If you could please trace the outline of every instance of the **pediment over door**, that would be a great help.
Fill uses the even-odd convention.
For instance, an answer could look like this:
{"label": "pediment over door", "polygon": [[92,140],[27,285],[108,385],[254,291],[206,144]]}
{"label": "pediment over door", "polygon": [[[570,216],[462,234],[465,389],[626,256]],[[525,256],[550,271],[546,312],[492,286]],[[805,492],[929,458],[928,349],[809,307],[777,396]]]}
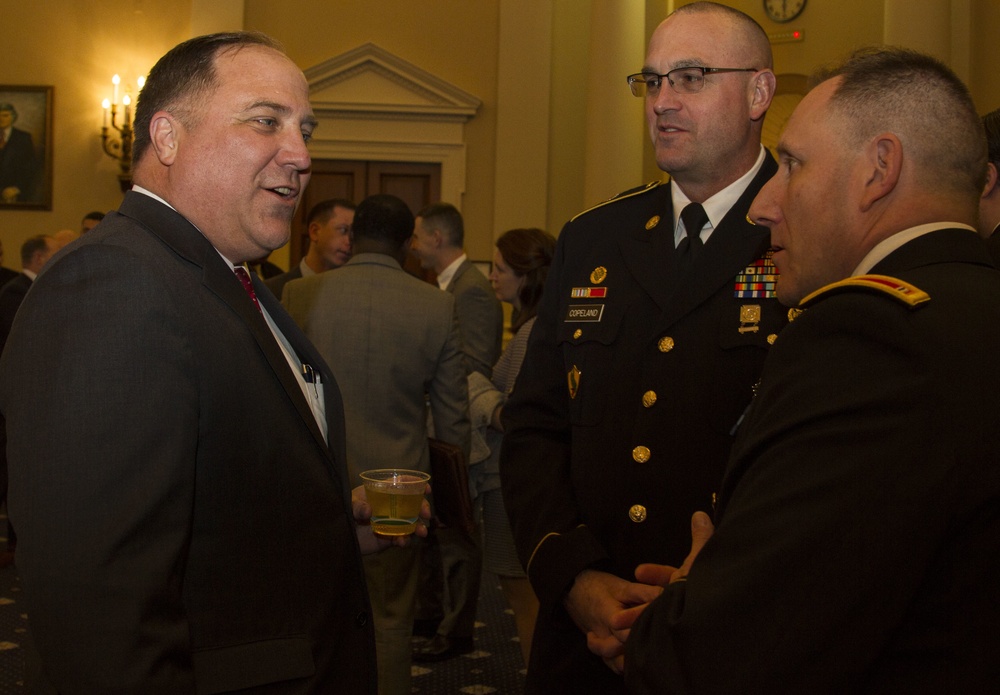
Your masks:
{"label": "pediment over door", "polygon": [[445,80],[370,42],[304,70],[310,91],[310,100],[319,124],[309,149],[314,158],[409,162],[436,162],[441,164],[442,199],[461,207],[461,196],[465,189],[466,150],[463,125],[477,114],[483,101]]}
{"label": "pediment over door", "polygon": [[305,71],[310,88],[310,98],[318,116],[337,118],[388,118],[393,120],[412,118],[463,123],[473,117],[481,105],[481,100],[444,80],[387,51],[372,43],[367,43],[339,56],[330,59]]}

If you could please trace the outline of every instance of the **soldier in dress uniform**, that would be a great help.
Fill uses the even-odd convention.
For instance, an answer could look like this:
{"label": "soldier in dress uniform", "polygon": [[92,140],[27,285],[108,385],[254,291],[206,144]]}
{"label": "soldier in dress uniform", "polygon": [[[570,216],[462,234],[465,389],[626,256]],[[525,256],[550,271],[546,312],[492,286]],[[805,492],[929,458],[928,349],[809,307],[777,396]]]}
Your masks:
{"label": "soldier in dress uniform", "polygon": [[693,560],[680,568],[643,568],[647,581],[656,570],[668,589],[633,621],[636,608],[612,622],[617,630],[629,629],[625,671],[631,693],[989,693],[1000,683],[1000,469],[996,462],[1000,445],[1000,364],[1000,277],[974,227],[986,176],[986,145],[970,93],[952,71],[934,58],[906,50],[881,47],[855,54],[805,97],[788,122],[779,144],[780,172],[762,190],[751,207],[750,218],[771,229],[780,300],[804,309],[780,335],[763,369],[758,394],[743,420],[717,501],[714,524],[702,513],[692,519]]}
{"label": "soldier in dress uniform", "polygon": [[[622,641],[609,628],[616,610],[652,599],[661,589],[634,581],[639,563],[680,564],[688,550],[691,513],[710,507],[721,478],[737,422],[750,401],[765,355],[788,318],[774,296],[775,273],[767,228],[752,225],[746,217],[752,199],[777,168],[760,143],[761,126],[775,88],[770,47],[763,29],[743,12],[712,3],[694,3],[675,11],[653,33],[643,71],[627,79],[635,96],[643,98],[657,162],[672,178],[627,192],[572,219],[562,231],[521,374],[503,416],[502,484],[518,550],[541,605],[527,677],[527,692],[624,693],[621,666]],[[588,650],[588,640],[603,651],[604,659]]]}

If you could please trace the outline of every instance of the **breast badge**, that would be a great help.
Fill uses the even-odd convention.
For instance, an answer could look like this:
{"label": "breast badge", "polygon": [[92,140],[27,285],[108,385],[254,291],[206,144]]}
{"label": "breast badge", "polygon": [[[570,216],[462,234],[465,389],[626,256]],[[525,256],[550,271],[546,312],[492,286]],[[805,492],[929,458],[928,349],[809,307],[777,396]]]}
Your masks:
{"label": "breast badge", "polygon": [[739,298],[758,299],[775,298],[775,289],[778,277],[778,270],[772,261],[773,251],[767,251],[763,256],[755,261],[736,276],[734,288],[734,297]]}
{"label": "breast badge", "polygon": [[593,270],[590,275],[590,281],[595,284],[601,284],[606,278],[608,273],[606,268],[602,266],[599,266]]}
{"label": "breast badge", "polygon": [[577,366],[575,364],[567,374],[569,395],[571,399],[575,399],[579,388],[581,373]]}
{"label": "breast badge", "polygon": [[739,333],[743,334],[749,332],[756,333],[759,329],[759,323],[761,319],[761,306],[755,304],[751,305],[742,305],[740,308],[740,322]]}

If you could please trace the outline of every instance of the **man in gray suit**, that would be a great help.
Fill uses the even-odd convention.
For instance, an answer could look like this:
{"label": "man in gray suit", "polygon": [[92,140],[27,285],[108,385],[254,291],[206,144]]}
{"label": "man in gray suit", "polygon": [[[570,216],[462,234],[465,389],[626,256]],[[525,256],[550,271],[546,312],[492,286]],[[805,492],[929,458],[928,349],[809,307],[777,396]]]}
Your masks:
{"label": "man in gray suit", "polygon": [[[436,438],[460,446],[468,457],[470,433],[466,379],[452,297],[408,275],[402,268],[414,219],[404,201],[389,195],[374,195],[359,203],[354,218],[354,257],[338,271],[288,282],[283,293],[283,304],[331,366],[343,395],[347,436],[347,461],[352,481],[359,482],[359,472],[372,468],[399,467],[429,471],[426,406],[428,396]],[[417,547],[393,548],[364,563],[373,606],[381,695],[410,692],[410,644],[418,579]]]}
{"label": "man in gray suit", "polygon": [[[462,337],[467,372],[480,372],[489,378],[501,351],[503,320],[502,307],[485,276],[474,267],[464,252],[464,223],[460,212],[452,204],[437,202],[418,212],[410,250],[425,270],[436,272],[438,286],[455,297],[455,309]],[[481,577],[482,555],[479,539],[458,529],[444,528],[434,535],[429,544],[433,548],[427,557],[425,571],[432,586],[423,594],[427,604],[422,606],[421,613],[442,615],[431,641],[415,648],[414,657],[419,661],[440,661],[473,650],[472,638]],[[439,570],[448,587],[438,598],[433,584]],[[433,624],[435,615],[420,615]]]}
{"label": "man in gray suit", "polygon": [[411,251],[425,270],[432,270],[437,274],[437,286],[455,296],[455,306],[468,371],[480,372],[489,377],[501,350],[503,313],[501,305],[485,276],[476,270],[463,251],[464,237],[464,226],[461,214],[452,204],[440,202],[425,207],[418,213],[411,243]]}

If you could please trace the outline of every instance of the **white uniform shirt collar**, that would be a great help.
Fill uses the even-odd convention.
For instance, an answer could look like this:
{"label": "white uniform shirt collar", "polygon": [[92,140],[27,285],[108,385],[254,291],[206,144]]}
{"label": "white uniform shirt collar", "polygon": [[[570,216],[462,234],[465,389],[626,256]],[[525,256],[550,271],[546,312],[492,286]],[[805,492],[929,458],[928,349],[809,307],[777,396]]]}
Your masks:
{"label": "white uniform shirt collar", "polygon": [[[708,223],[702,230],[700,235],[703,242],[707,241],[715,228],[739,199],[756,176],[763,165],[765,158],[765,150],[762,145],[756,162],[744,175],[706,200],[701,203],[708,216]],[[674,242],[676,247],[686,235],[680,220],[680,215],[682,211],[691,201],[677,185],[671,184],[671,191],[674,222]]]}

